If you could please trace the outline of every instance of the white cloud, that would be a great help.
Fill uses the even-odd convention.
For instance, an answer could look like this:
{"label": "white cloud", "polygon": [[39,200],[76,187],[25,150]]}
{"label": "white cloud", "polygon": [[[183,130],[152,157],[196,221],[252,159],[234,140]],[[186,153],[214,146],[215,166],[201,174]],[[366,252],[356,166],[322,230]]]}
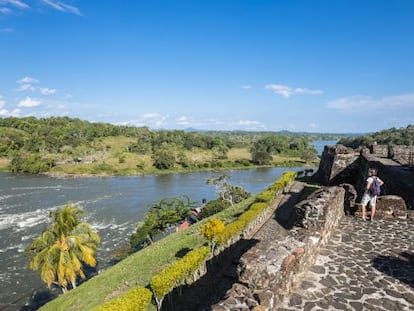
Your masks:
{"label": "white cloud", "polygon": [[30,84],[22,84],[14,91],[19,91],[17,92],[24,91],[33,91],[37,88],[34,87]]}
{"label": "white cloud", "polygon": [[15,109],[11,111],[9,111],[6,109],[0,109],[0,116],[7,117],[11,116],[12,117],[19,117],[21,110],[19,109]]}
{"label": "white cloud", "polygon": [[209,118],[208,120],[207,118],[207,123],[209,124],[220,125],[224,124],[224,122],[218,119],[213,118]]}
{"label": "white cloud", "polygon": [[29,8],[29,4],[28,6],[25,2],[18,0],[1,0],[0,3],[1,4],[7,5],[9,4],[21,9],[25,9]]}
{"label": "white cloud", "polygon": [[168,124],[167,121],[170,116],[168,115],[163,115],[156,113],[148,113],[143,115],[141,115],[143,116],[137,119],[124,122],[121,123],[124,125],[143,126],[147,126],[151,128],[157,128],[164,127]]}
{"label": "white cloud", "polygon": [[144,120],[145,119],[154,119],[159,117],[161,115],[157,113],[148,113],[146,114],[145,114],[142,116]]}
{"label": "white cloud", "polygon": [[243,84],[242,89],[247,89],[245,90],[249,89],[252,89],[252,86],[250,85],[244,85]]}
{"label": "white cloud", "polygon": [[[80,16],[82,15],[80,11],[77,7],[58,1],[52,0],[42,0],[38,1],[49,7],[59,11],[64,12],[75,14]],[[4,14],[8,14],[12,13],[14,9],[29,9],[30,7],[26,2],[28,1],[16,0],[0,0],[0,5],[1,5],[5,6],[0,8],[0,13]]]}
{"label": "white cloud", "polygon": [[382,110],[396,108],[414,108],[414,94],[407,94],[403,95],[391,96],[379,98],[374,98],[370,96],[354,96],[342,98],[340,98],[329,102],[325,105],[329,108],[345,111],[364,110]]}
{"label": "white cloud", "polygon": [[42,0],[43,3],[59,11],[63,12],[67,12],[72,13],[78,15],[82,15],[79,9],[78,8],[58,1],[48,0]]}
{"label": "white cloud", "polygon": [[[0,9],[0,13],[4,14],[8,14],[12,13],[12,10],[8,8],[4,7],[3,7],[1,8]],[[7,29],[6,27],[5,29]]]}
{"label": "white cloud", "polygon": [[317,95],[321,95],[323,93],[322,90],[312,90],[304,88],[296,88],[293,90],[293,94],[300,94]]}
{"label": "white cloud", "polygon": [[40,91],[42,95],[51,95],[55,93],[56,93],[57,90],[55,89],[44,88],[40,88]]}
{"label": "white cloud", "polygon": [[37,83],[40,81],[36,79],[31,77],[30,77],[27,76],[17,81],[17,83],[22,84],[28,84]]}
{"label": "white cloud", "polygon": [[27,97],[23,100],[22,100],[18,103],[18,107],[21,107],[30,108],[39,106],[42,103],[38,100],[36,100],[29,97]]}
{"label": "white cloud", "polygon": [[236,122],[236,127],[241,127],[252,130],[261,129],[265,128],[265,126],[261,123],[257,121],[249,120],[240,120]]}
{"label": "white cloud", "polygon": [[288,86],[275,84],[270,84],[265,86],[265,89],[269,89],[273,91],[273,93],[280,95],[286,98],[288,98],[293,95],[301,94],[314,95],[319,95],[323,93],[323,91],[321,90],[313,90],[305,88],[292,88]]}
{"label": "white cloud", "polygon": [[190,122],[186,116],[182,116],[180,117],[176,120],[177,122],[177,124],[182,125],[189,125],[190,123]]}
{"label": "white cloud", "polygon": [[309,128],[313,129],[318,128],[318,124],[317,124],[313,122],[312,122],[308,124]]}
{"label": "white cloud", "polygon": [[16,117],[18,117],[20,112],[20,109],[15,109],[12,111],[7,110],[9,109],[4,108],[5,104],[6,104],[4,99],[2,95],[0,95],[0,116],[5,117],[11,116]]}

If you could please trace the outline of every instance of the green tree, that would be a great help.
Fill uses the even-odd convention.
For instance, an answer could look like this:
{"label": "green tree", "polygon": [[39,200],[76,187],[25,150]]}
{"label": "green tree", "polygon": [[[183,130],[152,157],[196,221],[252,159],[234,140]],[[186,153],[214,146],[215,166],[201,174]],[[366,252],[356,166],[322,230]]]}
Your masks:
{"label": "green tree", "polygon": [[69,285],[73,288],[76,288],[76,281],[78,277],[85,278],[83,267],[85,264],[92,267],[96,266],[95,252],[100,241],[99,235],[91,228],[90,224],[81,222],[80,218],[84,212],[77,207],[68,205],[63,208],[55,211],[51,213],[52,224],[26,248],[26,254],[30,259],[29,268],[33,270],[40,270],[41,279],[46,283],[49,288],[53,285],[60,287],[65,294]]}
{"label": "green tree", "polygon": [[212,200],[208,202],[207,202],[203,208],[201,210],[197,217],[201,220],[220,212],[230,206],[230,204],[228,201],[218,200]]}
{"label": "green tree", "polygon": [[301,159],[302,159],[308,163],[313,161],[317,159],[317,153],[316,149],[312,148],[310,148],[302,151],[301,155]]}
{"label": "green tree", "polygon": [[269,152],[265,151],[253,151],[251,152],[252,158],[252,163],[256,164],[257,165],[270,165],[273,158],[271,154]]}
{"label": "green tree", "polygon": [[134,248],[140,245],[144,245],[147,243],[151,244],[156,234],[164,232],[171,226],[175,226],[182,220],[189,215],[191,209],[195,203],[191,201],[186,195],[182,198],[164,198],[157,202],[150,204],[150,210],[146,213],[142,222],[138,223],[137,228],[135,233],[131,235],[130,240],[131,247]]}
{"label": "green tree", "polygon": [[173,168],[176,161],[176,157],[174,148],[170,148],[167,146],[162,146],[154,152],[152,156],[154,163],[153,165],[157,168],[161,170]]}
{"label": "green tree", "polygon": [[13,157],[10,164],[10,168],[12,172],[23,172],[27,173],[36,174],[43,172],[46,172],[56,164],[53,158],[47,157],[42,157],[39,153],[27,154],[29,155],[23,154],[24,155],[18,154]]}
{"label": "green tree", "polygon": [[228,202],[233,205],[242,201],[248,198],[251,194],[241,187],[237,186],[231,185],[227,182],[229,177],[226,173],[212,178],[207,179],[206,183],[215,186],[217,192],[220,200]]}

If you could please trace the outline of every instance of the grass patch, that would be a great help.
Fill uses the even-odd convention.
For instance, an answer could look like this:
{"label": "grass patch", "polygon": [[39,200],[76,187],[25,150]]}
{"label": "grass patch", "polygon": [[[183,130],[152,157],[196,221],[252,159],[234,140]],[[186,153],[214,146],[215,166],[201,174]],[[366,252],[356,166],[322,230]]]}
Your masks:
{"label": "grass patch", "polygon": [[230,149],[227,155],[228,156],[228,160],[234,161],[244,159],[251,160],[251,154],[248,149],[244,148],[232,148],[234,149]]}

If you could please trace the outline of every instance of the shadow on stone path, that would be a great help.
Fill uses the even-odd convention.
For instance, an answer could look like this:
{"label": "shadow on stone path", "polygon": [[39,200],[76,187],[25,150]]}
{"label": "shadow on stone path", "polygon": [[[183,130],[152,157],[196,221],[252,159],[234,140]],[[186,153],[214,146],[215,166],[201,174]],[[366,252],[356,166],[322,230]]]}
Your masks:
{"label": "shadow on stone path", "polygon": [[290,295],[282,298],[282,302],[275,310],[414,310],[414,223],[409,220],[400,220],[390,221],[378,219],[373,222],[365,222],[353,217],[344,217],[335,233],[328,244],[321,251],[313,267],[301,276],[301,281]]}

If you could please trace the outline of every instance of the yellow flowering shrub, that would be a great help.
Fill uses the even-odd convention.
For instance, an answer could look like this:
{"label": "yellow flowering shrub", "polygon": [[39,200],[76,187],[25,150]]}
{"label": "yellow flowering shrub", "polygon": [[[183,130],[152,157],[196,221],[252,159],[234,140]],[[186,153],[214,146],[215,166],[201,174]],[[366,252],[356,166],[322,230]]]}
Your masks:
{"label": "yellow flowering shrub", "polygon": [[275,196],[275,191],[273,190],[266,190],[256,195],[255,200],[255,201],[260,202],[270,202]]}
{"label": "yellow flowering shrub", "polygon": [[151,279],[150,285],[159,306],[161,305],[163,297],[169,293],[174,288],[189,281],[193,273],[204,264],[210,253],[210,249],[206,246],[201,246],[203,247],[196,248],[186,254],[182,259],[178,260],[167,267]]}
{"label": "yellow flowering shrub", "polygon": [[200,227],[200,231],[201,235],[205,237],[209,242],[213,242],[217,234],[218,234],[224,230],[224,224],[220,219],[216,218],[212,218]]}
{"label": "yellow flowering shrub", "polygon": [[152,293],[149,289],[142,287],[134,287],[121,296],[113,299],[98,307],[93,311],[142,311],[146,310],[151,303],[152,299]]}

